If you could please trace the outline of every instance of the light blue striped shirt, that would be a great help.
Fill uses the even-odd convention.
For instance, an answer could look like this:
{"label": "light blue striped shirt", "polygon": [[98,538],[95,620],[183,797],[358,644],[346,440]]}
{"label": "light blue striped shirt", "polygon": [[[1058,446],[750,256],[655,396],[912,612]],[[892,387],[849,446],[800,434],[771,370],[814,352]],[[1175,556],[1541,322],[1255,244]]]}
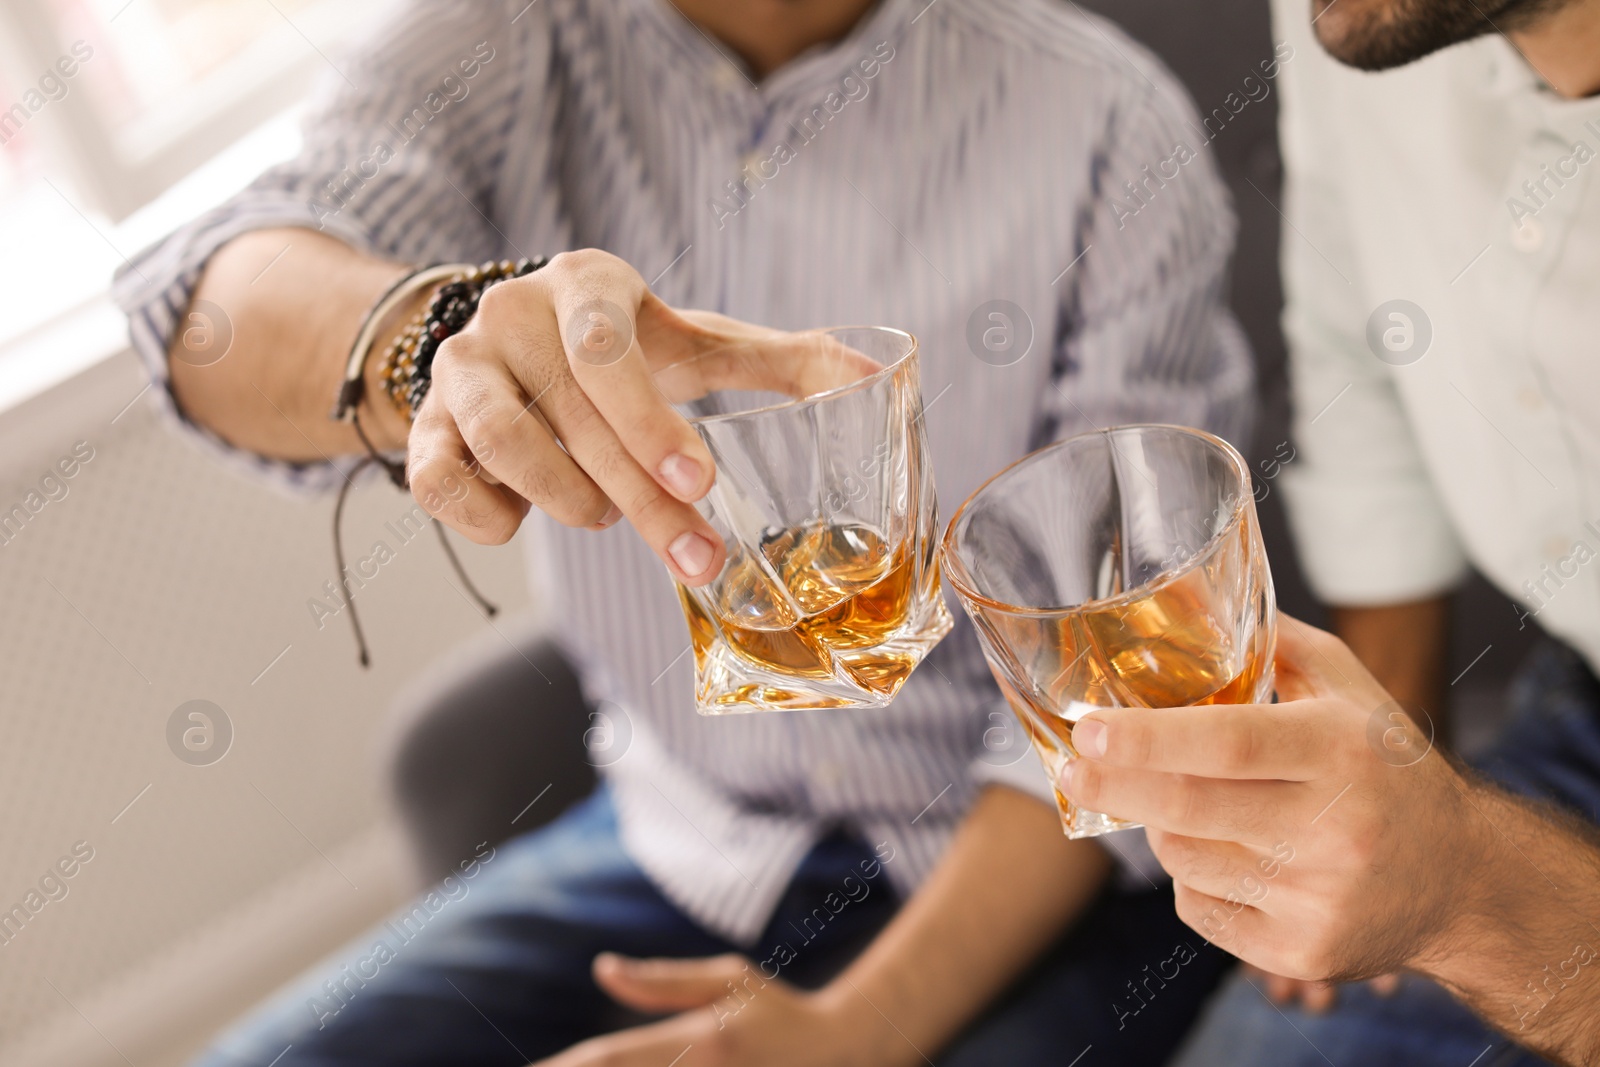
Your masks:
{"label": "light blue striped shirt", "polygon": [[[166,345],[209,254],[238,232],[275,225],[314,226],[395,261],[469,260],[597,246],[632,262],[666,301],[784,328],[875,322],[908,329],[920,337],[928,433],[946,514],[992,472],[1054,436],[1121,421],[1154,420],[1196,424],[1239,441],[1254,398],[1246,343],[1222,302],[1234,223],[1183,89],[1142,49],[1072,4],[1019,0],[882,0],[843,42],[813,49],[759,83],[664,0],[411,0],[331,78],[297,158],[138,258],[118,283],[136,346],[164,382]],[[1045,797],[1045,779],[1005,711],[965,618],[886,709],[701,718],[694,713],[687,631],[665,570],[629,529],[574,531],[540,522],[536,578],[612,721],[593,733],[618,806],[625,848],[670,898],[703,924],[743,943],[757,936],[806,850],[837,827],[896,848],[890,875],[909,893],[932,868],[984,781],[1006,781]],[[243,460],[297,484],[329,486],[330,470]]]}

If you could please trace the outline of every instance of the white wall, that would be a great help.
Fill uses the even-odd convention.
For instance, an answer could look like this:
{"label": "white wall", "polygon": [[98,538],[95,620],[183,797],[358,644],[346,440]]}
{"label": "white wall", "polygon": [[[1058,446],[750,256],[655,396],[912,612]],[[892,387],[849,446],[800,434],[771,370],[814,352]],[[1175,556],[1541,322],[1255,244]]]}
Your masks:
{"label": "white wall", "polygon": [[[145,382],[132,357],[125,354],[0,417],[0,514],[19,502],[81,440],[94,456],[0,551],[0,914],[19,903],[78,841],[93,848],[92,858],[0,950],[0,1065],[178,1065],[210,1029],[391,906],[410,888],[404,853],[384,807],[374,756],[385,710],[398,685],[439,650],[489,625],[458,590],[432,533],[403,546],[382,526],[411,510],[410,500],[379,479],[361,487],[347,511],[346,545],[361,556],[381,537],[397,552],[358,600],[375,659],[371,672],[362,672],[343,616],[318,629],[306,604],[335,573],[329,538],[331,498],[294,499],[229,471],[177,437],[161,420],[148,392],[128,407]],[[178,705],[199,698],[218,704],[234,726],[231,750],[209,767],[186,764],[168,747],[167,722]],[[464,565],[490,597],[512,611],[528,605],[520,550],[476,548],[455,537]]]}

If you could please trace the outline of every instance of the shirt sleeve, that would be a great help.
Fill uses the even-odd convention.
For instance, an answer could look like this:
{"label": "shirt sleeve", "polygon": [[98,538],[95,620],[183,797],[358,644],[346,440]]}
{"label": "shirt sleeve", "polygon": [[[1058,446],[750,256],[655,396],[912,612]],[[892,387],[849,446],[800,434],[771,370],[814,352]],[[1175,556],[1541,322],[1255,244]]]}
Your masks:
{"label": "shirt sleeve", "polygon": [[1342,203],[1339,178],[1342,160],[1357,158],[1362,146],[1341,144],[1337,113],[1340,76],[1346,76],[1314,41],[1303,2],[1277,2],[1274,9],[1278,36],[1296,50],[1280,73],[1280,140],[1286,171],[1282,260],[1286,299],[1284,325],[1289,351],[1296,456],[1281,475],[1289,518],[1311,588],[1324,601],[1349,606],[1410,600],[1444,591],[1459,581],[1467,567],[1464,552],[1429,476],[1390,371],[1366,346],[1366,322],[1376,303],[1367,301],[1350,233],[1363,222]]}
{"label": "shirt sleeve", "polygon": [[1226,304],[1226,273],[1236,231],[1232,207],[1209,148],[1194,135],[1199,125],[1186,90],[1154,58],[1128,41],[1106,60],[1124,87],[1110,108],[1088,201],[1081,206],[1075,262],[1061,279],[1063,332],[1054,352],[1055,387],[1045,398],[1045,423],[1037,443],[1117,423],[1157,421],[1200,427],[1246,447],[1254,408],[1254,373],[1248,342]]}
{"label": "shirt sleeve", "polygon": [[[304,122],[302,146],[296,157],[265,172],[243,191],[134,257],[114,278],[113,296],[129,317],[131,342],[168,410],[209,449],[229,461],[293,486],[324,487],[340,481],[337,465],[286,463],[243,454],[183,417],[171,395],[167,352],[179,328],[231,329],[224,309],[191,309],[192,294],[210,257],[231,239],[254,229],[293,227],[319,230],[365,253],[400,262],[474,261],[506,255],[507,240],[496,226],[495,192],[522,86],[538,83],[538,66],[547,63],[548,36],[537,9],[518,20],[515,4],[410,0],[350,54],[332,57]],[[293,269],[292,252],[278,269]]]}

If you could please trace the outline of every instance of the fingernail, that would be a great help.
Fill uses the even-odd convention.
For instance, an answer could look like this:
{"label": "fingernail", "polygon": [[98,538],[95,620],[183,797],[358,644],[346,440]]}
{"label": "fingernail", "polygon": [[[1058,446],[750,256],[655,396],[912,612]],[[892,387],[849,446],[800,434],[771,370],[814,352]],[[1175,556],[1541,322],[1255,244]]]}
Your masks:
{"label": "fingernail", "polygon": [[1080,755],[1092,758],[1103,757],[1106,751],[1106,727],[1103,722],[1093,719],[1084,719],[1075,724],[1072,731],[1072,744]]}
{"label": "fingernail", "polygon": [[603,530],[613,525],[621,518],[623,513],[617,505],[612,504],[606,514],[596,523],[589,528],[592,530]]}
{"label": "fingernail", "polygon": [[702,478],[702,467],[696,460],[679,453],[674,453],[664,459],[658,469],[658,477],[669,489],[681,498],[692,497],[699,490]]}
{"label": "fingernail", "polygon": [[709,541],[698,533],[686,532],[673,541],[668,548],[668,553],[684,575],[693,578],[702,575],[709,567],[714,555],[714,548]]}
{"label": "fingernail", "polygon": [[1074,761],[1068,763],[1063,767],[1058,776],[1058,784],[1063,792],[1071,793],[1073,783],[1078,773],[1078,764]]}

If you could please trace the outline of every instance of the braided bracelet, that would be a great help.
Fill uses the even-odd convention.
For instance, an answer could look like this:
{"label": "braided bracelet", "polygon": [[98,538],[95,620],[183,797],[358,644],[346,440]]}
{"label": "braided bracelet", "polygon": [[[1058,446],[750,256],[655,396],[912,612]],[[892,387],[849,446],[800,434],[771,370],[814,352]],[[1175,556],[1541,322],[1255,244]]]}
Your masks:
{"label": "braided bracelet", "polygon": [[478,266],[460,268],[433,295],[426,309],[412,320],[396,337],[385,352],[378,369],[378,376],[384,390],[398,411],[409,421],[413,420],[431,385],[432,365],[441,344],[466,326],[477,309],[483,293],[499,282],[528,275],[545,265],[548,260],[541,256],[534,259],[491,261]]}

